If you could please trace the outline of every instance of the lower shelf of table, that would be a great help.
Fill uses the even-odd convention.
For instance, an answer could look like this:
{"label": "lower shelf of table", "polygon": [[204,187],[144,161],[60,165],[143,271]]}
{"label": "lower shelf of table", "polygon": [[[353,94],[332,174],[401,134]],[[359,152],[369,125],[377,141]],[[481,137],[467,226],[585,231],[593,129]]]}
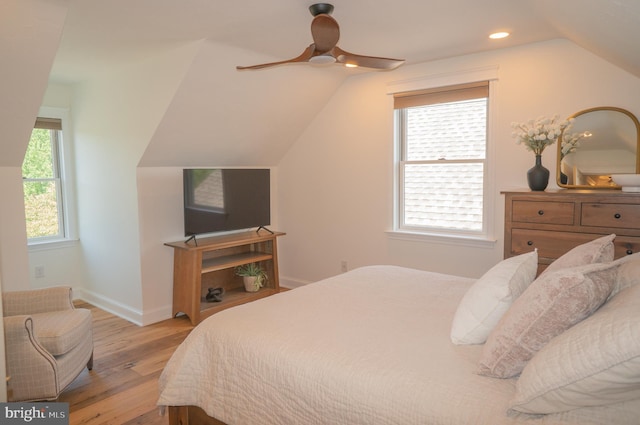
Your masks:
{"label": "lower shelf of table", "polygon": [[[277,293],[278,291],[273,288],[262,288],[256,292],[246,292],[243,287],[225,291],[222,302],[205,302],[203,301],[200,303],[199,322],[212,315],[225,309],[263,298],[264,298]],[[193,318],[189,318],[194,322]]]}

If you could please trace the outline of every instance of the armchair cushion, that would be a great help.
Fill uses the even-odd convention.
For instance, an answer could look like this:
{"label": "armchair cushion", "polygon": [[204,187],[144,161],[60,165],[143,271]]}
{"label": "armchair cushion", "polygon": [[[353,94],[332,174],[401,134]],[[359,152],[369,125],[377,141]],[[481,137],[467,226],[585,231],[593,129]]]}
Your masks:
{"label": "armchair cushion", "polygon": [[34,324],[34,331],[37,338],[43,347],[52,355],[57,356],[65,354],[75,347],[79,345],[82,340],[86,339],[87,334],[91,334],[92,330],[92,319],[91,312],[86,309],[63,310],[62,311],[34,314],[31,316]]}

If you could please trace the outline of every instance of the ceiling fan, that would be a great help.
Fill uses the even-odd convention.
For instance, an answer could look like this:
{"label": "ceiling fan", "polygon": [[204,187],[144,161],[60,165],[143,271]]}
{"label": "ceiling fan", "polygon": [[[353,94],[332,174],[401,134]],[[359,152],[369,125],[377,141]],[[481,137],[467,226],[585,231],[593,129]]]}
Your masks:
{"label": "ceiling fan", "polygon": [[309,10],[314,17],[311,26],[311,30],[313,41],[299,56],[288,60],[249,66],[237,66],[237,70],[260,69],[278,65],[301,62],[307,62],[315,64],[339,63],[349,67],[363,67],[381,70],[392,70],[403,64],[405,60],[359,55],[347,52],[337,46],[340,35],[339,25],[335,19],[330,16],[334,8],[330,3],[318,3],[310,6]]}

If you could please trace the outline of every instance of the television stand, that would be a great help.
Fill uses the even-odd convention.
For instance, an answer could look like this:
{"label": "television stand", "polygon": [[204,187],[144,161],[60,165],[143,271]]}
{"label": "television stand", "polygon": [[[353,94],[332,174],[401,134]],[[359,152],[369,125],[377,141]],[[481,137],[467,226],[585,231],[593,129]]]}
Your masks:
{"label": "television stand", "polygon": [[[209,316],[225,309],[276,294],[280,291],[277,252],[277,238],[286,234],[280,232],[258,233],[251,231],[203,238],[195,245],[181,241],[164,244],[174,249],[173,292],[173,304],[172,313],[174,318],[180,311],[188,316],[192,324],[196,325]],[[256,292],[245,292],[243,278],[235,274],[235,267],[252,263],[258,263],[268,276],[265,286]],[[221,302],[206,302],[207,288],[224,288],[224,295]]]}
{"label": "television stand", "polygon": [[195,234],[193,235],[192,235],[183,243],[188,244],[192,239],[194,242],[195,246],[199,246],[198,245],[197,239]]}

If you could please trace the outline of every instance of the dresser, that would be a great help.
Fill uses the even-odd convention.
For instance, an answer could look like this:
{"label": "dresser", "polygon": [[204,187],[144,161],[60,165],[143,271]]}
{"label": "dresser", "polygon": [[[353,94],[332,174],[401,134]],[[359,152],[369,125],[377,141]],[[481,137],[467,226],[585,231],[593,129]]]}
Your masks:
{"label": "dresser", "polygon": [[602,236],[615,233],[615,258],[640,252],[640,193],[633,193],[617,191],[560,189],[541,192],[521,191],[508,191],[502,192],[505,197],[505,212],[504,257],[506,258],[532,251],[537,248],[539,261],[538,273],[542,271],[553,261],[574,247]]}

